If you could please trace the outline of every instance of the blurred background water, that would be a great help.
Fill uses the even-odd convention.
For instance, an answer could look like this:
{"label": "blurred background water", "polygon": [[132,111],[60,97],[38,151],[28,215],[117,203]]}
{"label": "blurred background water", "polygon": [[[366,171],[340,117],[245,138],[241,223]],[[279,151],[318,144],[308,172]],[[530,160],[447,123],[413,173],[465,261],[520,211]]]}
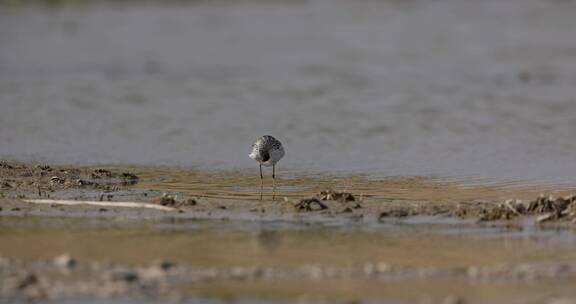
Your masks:
{"label": "blurred background water", "polygon": [[407,0],[367,1],[312,0],[308,1],[223,1],[95,3],[69,6],[1,6],[0,11],[0,158],[88,164],[99,163],[160,164],[222,169],[257,167],[247,156],[253,141],[262,134],[272,134],[284,142],[287,154],[279,167],[302,171],[361,173],[376,175],[428,175],[469,178],[518,179],[558,183],[576,183],[576,1],[561,0]]}

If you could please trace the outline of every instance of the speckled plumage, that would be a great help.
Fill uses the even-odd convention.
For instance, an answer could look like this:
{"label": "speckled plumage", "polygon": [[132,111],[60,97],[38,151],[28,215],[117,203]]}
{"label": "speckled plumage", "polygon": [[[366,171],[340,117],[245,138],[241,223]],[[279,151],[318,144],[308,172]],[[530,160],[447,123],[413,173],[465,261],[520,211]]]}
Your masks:
{"label": "speckled plumage", "polygon": [[251,158],[266,166],[273,166],[284,156],[285,152],[281,142],[272,136],[266,135],[259,138],[252,146],[253,149],[249,156]]}
{"label": "speckled plumage", "polygon": [[275,166],[278,161],[284,156],[285,152],[281,142],[272,136],[268,135],[264,135],[258,139],[252,146],[252,151],[249,155],[250,158],[255,160],[259,162],[260,166],[260,177],[263,178],[261,166],[273,166],[273,173],[272,177],[275,178]]}

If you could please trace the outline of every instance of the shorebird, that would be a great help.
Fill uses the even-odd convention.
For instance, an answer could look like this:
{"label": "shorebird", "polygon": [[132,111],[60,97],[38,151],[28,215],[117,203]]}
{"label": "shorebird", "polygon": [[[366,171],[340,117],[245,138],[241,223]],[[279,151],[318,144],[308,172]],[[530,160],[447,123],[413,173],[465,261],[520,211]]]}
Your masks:
{"label": "shorebird", "polygon": [[262,185],[263,183],[262,165],[267,166],[272,166],[273,170],[272,176],[274,185],[275,183],[275,166],[278,161],[284,156],[285,152],[281,142],[272,136],[268,135],[264,135],[258,139],[252,146],[252,151],[249,155],[250,158],[259,162],[261,183]]}

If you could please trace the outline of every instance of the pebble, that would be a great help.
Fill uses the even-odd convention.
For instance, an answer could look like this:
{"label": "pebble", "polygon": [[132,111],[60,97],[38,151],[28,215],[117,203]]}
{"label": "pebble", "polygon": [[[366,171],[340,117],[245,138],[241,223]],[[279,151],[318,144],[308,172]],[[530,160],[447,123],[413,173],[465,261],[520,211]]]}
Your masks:
{"label": "pebble", "polygon": [[76,259],[70,255],[68,254],[63,254],[54,258],[53,262],[55,266],[56,266],[67,269],[71,269],[75,267],[77,263]]}
{"label": "pebble", "polygon": [[105,275],[105,279],[109,280],[110,281],[119,281],[131,283],[137,282],[139,279],[138,273],[134,271],[128,270],[113,270]]}
{"label": "pebble", "polygon": [[37,276],[33,273],[25,273],[18,281],[16,287],[16,288],[20,290],[25,289],[31,286],[36,285],[39,281]]}
{"label": "pebble", "polygon": [[390,272],[392,270],[392,266],[390,264],[383,262],[378,262],[376,265],[376,271],[378,271],[380,273]]}
{"label": "pebble", "polygon": [[176,265],[176,263],[172,262],[173,261],[162,259],[161,259],[154,261],[152,264],[153,267],[156,267],[164,271],[167,271],[175,267]]}
{"label": "pebble", "polygon": [[148,268],[140,270],[139,273],[141,278],[145,280],[156,279],[162,279],[166,277],[166,272],[160,268],[153,266]]}

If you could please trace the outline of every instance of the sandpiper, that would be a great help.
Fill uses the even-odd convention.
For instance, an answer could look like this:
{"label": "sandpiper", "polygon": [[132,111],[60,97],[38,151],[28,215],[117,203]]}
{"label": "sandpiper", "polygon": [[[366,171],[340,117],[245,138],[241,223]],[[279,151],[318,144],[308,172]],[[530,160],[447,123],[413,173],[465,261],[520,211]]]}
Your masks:
{"label": "sandpiper", "polygon": [[263,182],[262,165],[269,166],[273,166],[273,174],[272,172],[273,183],[275,180],[275,166],[278,161],[284,156],[285,152],[281,142],[272,136],[268,135],[264,135],[258,139],[252,146],[252,151],[249,155],[250,158],[255,160],[259,162],[261,183],[262,184]]}

